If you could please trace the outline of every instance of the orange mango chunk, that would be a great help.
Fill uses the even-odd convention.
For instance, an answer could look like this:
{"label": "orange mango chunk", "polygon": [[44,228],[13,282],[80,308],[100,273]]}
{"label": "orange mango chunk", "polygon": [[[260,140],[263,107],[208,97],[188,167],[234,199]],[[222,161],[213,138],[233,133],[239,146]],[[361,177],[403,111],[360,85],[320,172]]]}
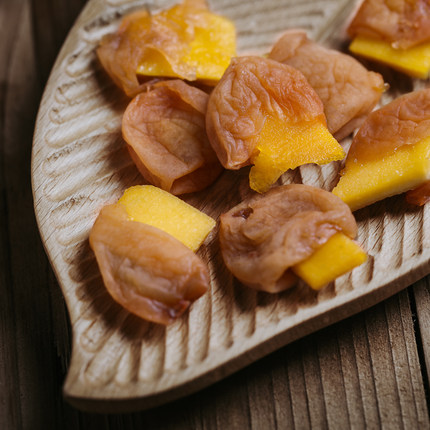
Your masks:
{"label": "orange mango chunk", "polygon": [[416,188],[430,179],[430,88],[409,93],[395,99],[381,108],[370,113],[355,135],[351,144],[339,182],[332,192],[343,200],[354,211],[375,202]]}
{"label": "orange mango chunk", "polygon": [[250,187],[260,193],[266,192],[275,181],[286,171],[307,163],[315,163],[320,165],[345,158],[345,154],[342,148],[336,140],[330,133],[325,125],[319,121],[289,123],[272,116],[268,116],[260,134],[257,146],[259,153],[253,161],[254,165],[250,172]]}
{"label": "orange mango chunk", "polygon": [[234,24],[228,19],[204,9],[195,9],[185,4],[176,6],[152,16],[152,20],[159,25],[160,23],[167,24],[175,39],[180,40],[182,49],[179,56],[167,58],[161,50],[149,50],[139,63],[137,69],[137,75],[144,76],[178,77],[185,78],[195,75],[195,79],[216,83],[221,77],[228,66],[232,57],[236,55],[236,36]]}
{"label": "orange mango chunk", "polygon": [[309,285],[313,290],[318,290],[330,282],[365,262],[367,259],[367,255],[357,243],[342,233],[336,233],[323,245],[319,248],[308,258],[302,262],[292,267],[292,271]]}
{"label": "orange mango chunk", "polygon": [[404,145],[394,151],[389,151],[380,154],[378,158],[366,160],[360,160],[356,158],[347,158],[345,168],[338,184],[332,192],[348,204],[352,211],[356,210],[388,197],[413,189],[430,179],[430,137],[415,144]]}
{"label": "orange mango chunk", "polygon": [[212,218],[175,196],[157,187],[149,185],[137,185],[126,190],[118,202],[124,206],[128,215],[130,221],[136,221],[156,227],[171,235],[195,252],[198,249],[212,229],[213,229],[216,223]]}
{"label": "orange mango chunk", "polygon": [[410,76],[422,79],[427,79],[430,71],[430,42],[425,42],[407,49],[398,49],[388,42],[361,36],[356,36],[352,42],[349,48],[352,53],[356,54],[375,61],[383,63]]}

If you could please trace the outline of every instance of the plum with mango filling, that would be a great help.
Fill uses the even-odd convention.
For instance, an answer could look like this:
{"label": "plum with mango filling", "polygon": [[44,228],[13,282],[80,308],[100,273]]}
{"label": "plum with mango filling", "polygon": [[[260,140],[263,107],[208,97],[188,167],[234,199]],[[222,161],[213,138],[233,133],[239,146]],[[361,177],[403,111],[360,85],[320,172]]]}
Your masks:
{"label": "plum with mango filling", "polygon": [[[417,188],[430,179],[430,88],[403,95],[370,114],[360,128],[354,138],[338,183],[333,192],[348,204],[353,211],[361,208],[388,197]],[[425,187],[414,193],[416,202],[418,195],[426,193],[428,189]]]}
{"label": "plum with mango filling", "polygon": [[205,0],[184,0],[182,3],[153,14],[146,10],[139,10],[124,17],[117,31],[104,37],[97,50],[98,59],[112,79],[128,96],[132,97],[145,89],[148,81],[155,77],[175,77],[193,81],[197,79],[212,82],[218,80],[228,65],[231,57],[235,55],[236,41],[234,23],[209,11]]}
{"label": "plum with mango filling", "polygon": [[328,131],[321,100],[300,71],[270,59],[252,56],[234,58],[209,98],[206,117],[206,127],[210,142],[224,167],[228,169],[236,169],[253,164],[250,173],[250,187],[259,192],[265,192],[287,170],[309,163],[323,164],[344,158],[343,149]]}
{"label": "plum with mango filling", "polygon": [[90,233],[89,240],[97,261],[106,288],[114,300],[130,312],[146,320],[163,324],[169,324],[179,317],[188,307],[194,301],[208,290],[210,282],[208,270],[204,262],[192,251],[198,248],[215,224],[214,220],[169,193],[152,186],[136,186],[127,190],[118,202],[104,207],[100,212]]}
{"label": "plum with mango filling", "polygon": [[407,49],[417,45],[430,39],[430,4],[428,0],[364,0],[349,26],[347,31],[351,38],[359,36],[382,40],[390,44],[397,49]]}
{"label": "plum with mango filling", "polygon": [[[307,260],[333,236],[340,232],[349,238],[354,239],[357,233],[356,221],[347,205],[331,193],[318,188],[305,185],[292,184],[274,188],[263,195],[256,195],[249,200],[241,203],[221,216],[219,238],[223,258],[226,265],[236,278],[249,287],[272,293],[284,290],[294,285],[297,279],[293,271],[299,264]],[[336,264],[335,257],[332,264]]]}
{"label": "plum with mango filling", "polygon": [[380,62],[409,75],[416,78],[426,79],[430,71],[430,4],[428,0],[365,0],[354,17],[347,30],[349,35],[353,39],[349,49],[353,53],[375,61]]}

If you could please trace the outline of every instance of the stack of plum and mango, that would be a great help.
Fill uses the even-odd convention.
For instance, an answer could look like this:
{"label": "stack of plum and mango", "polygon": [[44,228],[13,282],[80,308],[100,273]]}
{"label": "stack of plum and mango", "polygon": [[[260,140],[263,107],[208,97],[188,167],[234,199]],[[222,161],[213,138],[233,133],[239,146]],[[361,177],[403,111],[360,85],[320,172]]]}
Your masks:
{"label": "stack of plum and mango", "polygon": [[[278,41],[267,56],[236,56],[234,25],[227,19],[212,13],[202,0],[186,1],[154,15],[144,10],[125,17],[116,33],[105,37],[97,50],[100,61],[114,81],[132,99],[124,114],[122,132],[131,156],[145,180],[154,185],[137,186],[127,191],[119,202],[102,210],[89,237],[106,286],[113,298],[130,311],[150,321],[167,324],[179,317],[191,303],[208,290],[210,281],[205,263],[194,253],[216,225],[214,220],[174,196],[202,190],[215,181],[224,169],[236,170],[251,165],[249,185],[257,194],[222,215],[219,222],[219,239],[225,264],[242,283],[252,288],[274,293],[292,287],[300,277],[317,290],[366,260],[366,254],[354,240],[358,229],[351,211],[393,194],[410,190],[428,180],[428,119],[430,115],[430,89],[404,96],[378,111],[372,112],[385,88],[382,75],[366,70],[355,58],[313,43],[302,30],[288,30]],[[324,164],[345,158],[345,151],[338,142],[358,128],[342,176],[333,193],[304,185],[276,186],[277,179],[286,171],[308,163]],[[371,6],[382,9],[385,1],[366,1],[361,10]],[[398,17],[410,12],[406,4],[396,12]],[[354,19],[349,30],[354,33],[359,19]],[[419,203],[423,203],[423,191],[418,191]],[[427,17],[417,21],[425,25]]]}

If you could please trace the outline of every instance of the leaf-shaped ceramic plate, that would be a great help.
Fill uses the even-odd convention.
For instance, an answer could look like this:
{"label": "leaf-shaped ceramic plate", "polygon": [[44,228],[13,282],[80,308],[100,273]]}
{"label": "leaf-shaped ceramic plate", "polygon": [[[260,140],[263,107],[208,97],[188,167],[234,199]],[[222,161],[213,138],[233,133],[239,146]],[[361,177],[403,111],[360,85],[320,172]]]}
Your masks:
{"label": "leaf-shaped ceramic plate", "polygon": [[[402,196],[390,199],[358,212],[359,240],[371,254],[367,263],[337,280],[319,293],[313,293],[302,285],[279,295],[268,295],[243,288],[225,269],[219,252],[215,232],[199,252],[208,263],[212,278],[211,291],[192,305],[189,313],[167,328],[144,322],[119,307],[105,291],[88,242],[89,231],[101,206],[117,200],[126,187],[143,182],[126,151],[120,132],[121,116],[127,101],[101,70],[95,55],[95,47],[103,35],[114,30],[122,14],[143,6],[155,11],[172,5],[172,1],[90,0],[72,30],[60,53],[46,88],[38,116],[33,149],[32,172],[35,208],[42,238],[66,300],[73,329],[73,353],[64,389],[65,397],[78,407],[95,410],[116,411],[150,407],[190,393],[216,381],[291,341],[370,306],[396,292],[430,272],[430,206],[407,210]],[[211,2],[211,9],[231,18],[237,26],[239,53],[264,53],[285,28],[298,27],[306,28],[312,38],[340,48],[344,43],[342,31],[354,5],[350,0],[218,0]],[[209,190],[187,197],[189,202],[215,218],[241,200],[247,193],[247,169],[237,172],[225,172]],[[283,182],[300,182],[332,189],[340,164],[332,164],[324,167],[306,166],[284,175]],[[393,87],[385,96],[385,102],[402,92]]]}

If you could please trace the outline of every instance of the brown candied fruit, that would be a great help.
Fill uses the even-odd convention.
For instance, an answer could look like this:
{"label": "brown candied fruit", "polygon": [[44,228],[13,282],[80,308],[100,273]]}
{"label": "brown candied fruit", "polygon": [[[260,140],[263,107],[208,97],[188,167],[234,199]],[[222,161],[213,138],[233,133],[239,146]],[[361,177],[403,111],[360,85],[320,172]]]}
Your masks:
{"label": "brown candied fruit", "polygon": [[357,233],[356,222],[347,205],[331,193],[318,188],[305,185],[292,184],[274,188],[263,195],[256,195],[248,201],[241,203],[221,216],[219,237],[222,254],[227,268],[244,284],[252,288],[273,293],[287,289],[295,283],[296,278],[290,269],[308,258],[334,235],[340,232],[353,239]]}
{"label": "brown candied fruit", "polygon": [[[146,84],[139,81],[136,71],[141,57],[148,47],[141,43],[150,28],[151,16],[147,10],[141,10],[124,17],[116,33],[106,35],[101,41],[99,46],[96,51],[99,60],[105,70],[117,86],[123,90],[128,97],[133,97],[144,89]],[[157,44],[165,44],[164,40],[160,39]],[[149,45],[149,49],[153,48]]]}
{"label": "brown candied fruit", "polygon": [[235,52],[235,27],[228,19],[209,12],[205,0],[184,0],[181,4],[175,5],[156,14],[152,14],[144,10],[133,13],[124,17],[117,32],[108,35],[103,38],[97,51],[100,62],[116,84],[129,96],[133,97],[146,88],[146,82],[154,77],[172,77],[190,80],[218,81]]}
{"label": "brown candied fruit", "polygon": [[113,204],[102,209],[90,233],[90,244],[95,254],[107,290],[116,301],[130,312],[146,320],[163,324],[170,324],[187,309],[189,305],[207,291],[210,281],[207,268],[201,259],[190,249],[171,235],[151,225],[129,220],[125,207],[121,204]]}
{"label": "brown candied fruit", "polygon": [[222,78],[209,97],[206,119],[207,132],[211,143],[224,167],[228,169],[238,169],[247,165],[253,164],[250,174],[250,187],[259,192],[265,192],[287,170],[309,163],[323,164],[344,158],[343,150],[326,128],[326,121],[321,100],[300,71],[276,61],[261,57],[250,56],[234,58]]}
{"label": "brown candied fruit", "polygon": [[396,49],[407,49],[417,45],[430,39],[430,4],[428,0],[365,0],[361,5],[348,28],[348,33],[351,38],[359,36],[382,40],[389,43]]}
{"label": "brown candied fruit", "polygon": [[428,181],[416,188],[407,192],[406,195],[406,199],[407,203],[418,206],[422,206],[429,202],[430,202],[430,181]]}
{"label": "brown candied fruit", "polygon": [[269,58],[291,66],[301,71],[317,93],[323,103],[329,131],[339,140],[343,139],[362,123],[367,115],[374,107],[380,98],[384,89],[384,82],[380,74],[369,71],[362,66],[359,62],[352,57],[332,49],[328,49],[308,39],[305,30],[290,30],[283,35],[272,48]]}
{"label": "brown candied fruit", "polygon": [[357,159],[361,162],[378,159],[387,153],[394,152],[404,145],[414,145],[428,138],[430,131],[430,89],[425,89],[412,92],[399,97],[381,108],[372,112],[367,118],[354,137],[353,143],[348,154],[348,159]]}
{"label": "brown candied fruit", "polygon": [[[345,201],[354,211],[388,197],[415,189],[430,179],[430,88],[403,95],[379,109],[371,112],[354,137],[339,181],[333,192]],[[416,196],[425,192],[425,188],[413,194]]]}
{"label": "brown candied fruit", "polygon": [[198,191],[210,185],[218,176],[221,172],[222,168],[208,140],[205,128],[205,116],[208,97],[206,93],[179,80],[172,80],[157,83],[151,91],[141,93],[132,100],[124,113],[122,125],[122,132],[133,160],[144,178],[152,184],[157,186],[176,195]]}

